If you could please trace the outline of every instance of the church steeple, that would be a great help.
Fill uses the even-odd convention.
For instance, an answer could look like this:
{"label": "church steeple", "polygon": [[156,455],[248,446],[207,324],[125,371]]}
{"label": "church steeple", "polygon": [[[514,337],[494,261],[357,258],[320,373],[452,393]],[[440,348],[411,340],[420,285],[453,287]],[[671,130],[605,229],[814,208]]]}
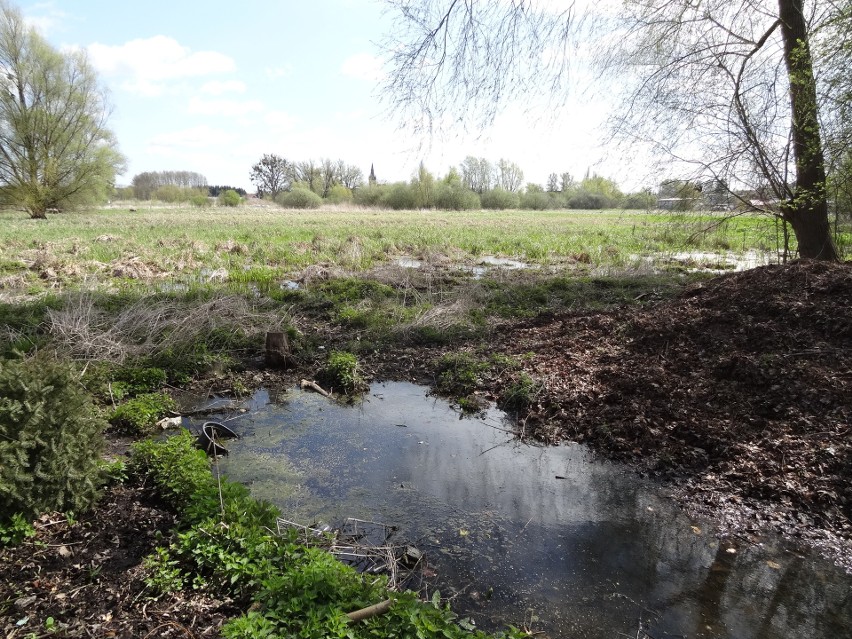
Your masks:
{"label": "church steeple", "polygon": [[369,181],[369,185],[375,185],[377,182],[376,176],[374,170],[374,166],[371,162],[371,168],[368,180]]}

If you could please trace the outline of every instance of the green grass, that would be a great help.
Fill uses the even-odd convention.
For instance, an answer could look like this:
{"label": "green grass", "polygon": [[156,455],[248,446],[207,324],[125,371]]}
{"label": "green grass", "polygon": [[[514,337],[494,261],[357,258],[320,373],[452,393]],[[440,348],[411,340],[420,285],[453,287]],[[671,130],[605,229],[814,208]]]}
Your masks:
{"label": "green grass", "polygon": [[[390,211],[362,209],[299,212],[271,207],[244,206],[233,208],[161,207],[131,211],[117,208],[53,215],[46,221],[31,220],[20,212],[0,212],[0,353],[41,349],[57,332],[47,312],[72,306],[74,289],[94,290],[98,322],[121,314],[143,299],[155,319],[172,306],[191,312],[223,294],[245,307],[241,319],[218,321],[226,310],[219,306],[186,326],[170,325],[155,334],[128,334],[122,347],[133,352],[141,350],[126,339],[158,343],[145,365],[166,369],[174,382],[176,372],[191,375],[260,352],[263,334],[278,318],[296,314],[348,337],[346,349],[358,354],[384,343],[446,344],[485,335],[494,318],[530,317],[549,311],[642,303],[673,295],[686,283],[703,276],[697,267],[725,267],[718,257],[752,251],[776,252],[781,232],[769,218],[745,214],[731,218],[715,213],[676,213],[628,211]],[[488,270],[477,280],[471,271],[485,255],[515,258],[533,267],[525,271]],[[311,357],[316,334],[294,342],[298,353]],[[424,268],[410,269],[397,265],[400,257],[420,259]],[[205,330],[190,334],[185,329],[202,322]],[[299,280],[298,291],[283,285],[284,280]],[[179,327],[186,336],[177,344],[174,332]],[[692,264],[684,256],[705,253]],[[852,246],[852,232],[840,239]]]}
{"label": "green grass", "polygon": [[[150,208],[131,213],[125,209],[104,209],[50,216],[47,221],[31,220],[21,212],[0,211],[0,279],[25,275],[29,286],[42,284],[47,288],[94,281],[133,287],[135,276],[154,276],[197,286],[224,272],[235,288],[253,283],[269,286],[314,264],[325,264],[356,273],[405,255],[433,262],[438,255],[451,264],[474,263],[482,254],[512,257],[537,265],[584,264],[590,267],[630,267],[638,258],[687,251],[741,252],[746,250],[777,251],[781,236],[772,219],[746,214],[726,220],[721,214],[623,211],[476,211],[464,212],[360,210],[323,210],[306,213],[280,209],[242,206],[235,208]],[[843,245],[851,243],[845,235]]]}

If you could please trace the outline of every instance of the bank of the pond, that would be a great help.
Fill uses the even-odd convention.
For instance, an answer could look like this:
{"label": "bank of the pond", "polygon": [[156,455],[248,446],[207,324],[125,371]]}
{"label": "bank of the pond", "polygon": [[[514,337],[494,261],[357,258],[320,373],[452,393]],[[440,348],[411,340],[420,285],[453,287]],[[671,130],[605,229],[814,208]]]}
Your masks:
{"label": "bank of the pond", "polygon": [[[270,505],[251,498],[243,486],[213,476],[207,456],[195,448],[195,438],[184,430],[163,440],[144,440],[133,445],[128,483],[112,487],[94,510],[77,522],[59,514],[42,516],[36,523],[34,536],[15,546],[0,549],[0,629],[8,639],[51,637],[223,637],[233,639],[284,636],[313,638],[338,637],[445,637],[449,639],[520,639],[519,630],[489,635],[466,626],[438,596],[424,603],[412,592],[389,592],[385,578],[358,573],[323,550],[290,535],[273,533],[278,512]],[[392,604],[377,615],[363,614],[369,607],[385,602]]]}
{"label": "bank of the pond", "polygon": [[[327,522],[336,528],[352,521],[384,522],[394,529],[390,542],[383,534],[375,542],[383,546],[416,542],[425,557],[424,580],[414,580],[429,594],[437,588],[454,602],[454,608],[486,630],[525,620],[552,639],[593,639],[635,634],[642,628],[650,637],[688,636],[709,639],[785,639],[790,636],[833,639],[852,624],[852,606],[847,598],[852,577],[811,551],[788,544],[771,534],[719,538],[713,521],[686,517],[658,482],[638,479],[627,466],[602,460],[580,444],[550,445],[522,443],[511,435],[512,420],[494,407],[460,420],[459,411],[421,386],[403,382],[374,383],[355,403],[340,402],[294,386],[259,390],[242,404],[246,412],[220,414],[241,437],[227,441],[231,454],[218,465],[224,475],[249,487],[252,495],[273,501],[291,522]],[[340,542],[339,550],[346,558],[353,549]]]}
{"label": "bank of the pond", "polygon": [[471,368],[474,382],[465,392],[483,399],[504,400],[523,372],[535,383],[520,413],[520,435],[548,442],[581,441],[607,456],[636,463],[639,471],[667,479],[692,511],[720,519],[731,534],[745,535],[768,528],[818,547],[852,571],[852,374],[849,357],[852,347],[852,263],[832,264],[801,261],[721,276],[689,287],[679,296],[654,304],[601,311],[582,310],[543,314],[532,319],[496,324],[486,341],[433,349],[414,347],[377,351],[367,358],[368,367],[377,378],[443,381],[435,361],[460,349],[483,366]]}

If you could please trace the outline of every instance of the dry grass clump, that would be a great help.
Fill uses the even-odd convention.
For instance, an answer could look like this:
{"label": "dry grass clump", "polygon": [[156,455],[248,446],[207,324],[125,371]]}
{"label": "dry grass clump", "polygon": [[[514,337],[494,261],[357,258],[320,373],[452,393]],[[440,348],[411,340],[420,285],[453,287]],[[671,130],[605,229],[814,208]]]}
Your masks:
{"label": "dry grass clump", "polygon": [[434,305],[421,313],[405,326],[403,330],[417,329],[427,327],[439,330],[444,330],[462,325],[470,325],[470,311],[477,305],[472,296],[465,295],[455,299]]}
{"label": "dry grass clump", "polygon": [[259,336],[268,331],[279,331],[290,322],[289,313],[260,311],[252,307],[247,299],[234,295],[221,295],[206,301],[192,301],[158,300],[150,296],[142,298],[114,314],[98,308],[92,295],[85,292],[69,297],[61,310],[48,309],[48,330],[60,346],[77,360],[105,360],[120,363],[129,357],[148,356],[202,341],[213,332],[247,336]]}

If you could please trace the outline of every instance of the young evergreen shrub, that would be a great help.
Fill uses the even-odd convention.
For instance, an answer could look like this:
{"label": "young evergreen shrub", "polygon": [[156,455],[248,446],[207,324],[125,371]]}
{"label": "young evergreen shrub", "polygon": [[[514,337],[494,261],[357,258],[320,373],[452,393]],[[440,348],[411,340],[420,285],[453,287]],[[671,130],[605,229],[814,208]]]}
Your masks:
{"label": "young evergreen shrub", "polygon": [[322,198],[315,193],[307,189],[297,187],[288,192],[282,192],[275,196],[275,202],[281,206],[286,208],[299,209],[315,209],[320,207],[322,203]]}
{"label": "young evergreen shrub", "polygon": [[82,512],[92,505],[98,493],[100,455],[103,448],[102,434],[105,424],[97,415],[89,395],[82,389],[71,367],[43,355],[27,360],[0,360],[0,521],[9,519],[17,512],[31,518],[48,511]]}

